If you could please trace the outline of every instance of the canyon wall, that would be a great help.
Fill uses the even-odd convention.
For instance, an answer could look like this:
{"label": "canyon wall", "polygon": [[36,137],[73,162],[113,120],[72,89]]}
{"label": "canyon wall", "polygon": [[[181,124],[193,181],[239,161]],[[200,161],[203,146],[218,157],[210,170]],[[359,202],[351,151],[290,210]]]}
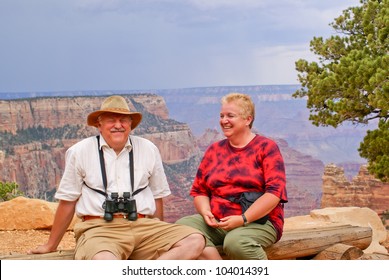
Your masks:
{"label": "canyon wall", "polygon": [[[64,158],[66,150],[72,145],[83,138],[98,134],[97,128],[86,126],[86,117],[91,112],[99,109],[105,96],[93,97],[61,97],[39,98],[16,100],[0,100],[0,181],[7,182],[17,182],[21,189],[28,197],[52,200],[64,170]],[[188,192],[192,176],[185,174],[185,171],[175,172],[169,165],[189,164],[197,167],[197,162],[192,163],[196,158],[199,162],[200,152],[195,144],[195,140],[187,124],[181,123],[169,118],[169,113],[163,98],[153,94],[134,94],[130,95],[124,95],[132,111],[140,111],[143,115],[143,121],[132,133],[144,137],[154,142],[160,150],[163,161],[169,174],[169,181],[173,194],[169,199],[176,208],[180,208],[181,213],[186,213],[182,209],[187,208],[186,212],[193,213],[193,209],[188,208],[188,196],[180,197],[184,192]],[[31,135],[43,130],[42,135],[35,136]],[[194,173],[189,167],[188,172]]]}
{"label": "canyon wall", "polygon": [[[73,144],[83,138],[97,134],[97,128],[86,126],[86,118],[89,113],[99,109],[105,96],[80,96],[76,97],[54,97],[11,100],[0,100],[0,181],[7,182],[17,182],[22,190],[28,197],[45,199],[51,201],[63,173],[65,151]],[[204,151],[209,144],[223,137],[215,130],[206,130],[197,140],[188,125],[170,118],[169,111],[163,98],[154,94],[122,94],[127,100],[131,110],[138,111],[143,114],[143,120],[133,133],[146,138],[154,142],[160,150],[171,189],[173,194],[165,200],[165,213],[169,221],[173,221],[182,216],[194,213],[194,209],[192,201],[188,194],[199,163]],[[285,206],[287,216],[308,214],[310,210],[318,208],[320,204],[321,188],[321,177],[323,173],[324,165],[321,161],[313,158],[291,148],[284,139],[276,139],[284,156],[287,174],[287,185],[289,201]]]}

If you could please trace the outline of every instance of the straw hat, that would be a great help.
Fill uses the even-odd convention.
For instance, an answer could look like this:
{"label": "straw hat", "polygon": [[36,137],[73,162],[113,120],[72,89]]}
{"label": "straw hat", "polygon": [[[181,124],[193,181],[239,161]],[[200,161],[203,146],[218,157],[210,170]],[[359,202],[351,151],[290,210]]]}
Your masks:
{"label": "straw hat", "polygon": [[126,101],[123,97],[114,95],[116,96],[111,96],[105,99],[102,104],[100,110],[95,111],[89,114],[87,118],[87,125],[92,126],[98,127],[98,118],[101,114],[106,113],[115,113],[119,114],[128,115],[132,117],[132,121],[131,130],[138,126],[142,119],[142,114],[138,112],[131,112]]}

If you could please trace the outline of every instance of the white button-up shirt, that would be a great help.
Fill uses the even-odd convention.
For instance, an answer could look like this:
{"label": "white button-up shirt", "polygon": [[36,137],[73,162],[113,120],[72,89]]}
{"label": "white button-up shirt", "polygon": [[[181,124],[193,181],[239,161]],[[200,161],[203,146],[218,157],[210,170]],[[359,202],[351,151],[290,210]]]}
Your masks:
{"label": "white button-up shirt", "polygon": [[104,212],[102,205],[105,200],[105,196],[89,188],[97,189],[107,193],[118,192],[120,197],[125,192],[132,192],[131,187],[129,159],[129,152],[133,147],[134,169],[134,190],[149,186],[135,196],[138,213],[149,215],[153,215],[156,209],[155,203],[155,199],[165,197],[171,193],[168,184],[164,171],[160,154],[158,149],[150,140],[135,136],[130,136],[132,142],[128,141],[125,147],[117,156],[114,150],[109,147],[103,137],[100,135],[100,146],[103,149],[107,179],[107,190],[104,189],[97,143],[97,138],[94,136],[85,139],[77,143],[68,149],[66,153],[66,163],[64,173],[55,196],[56,199],[70,201],[78,200],[76,204],[76,214],[79,218],[85,215],[103,216]]}

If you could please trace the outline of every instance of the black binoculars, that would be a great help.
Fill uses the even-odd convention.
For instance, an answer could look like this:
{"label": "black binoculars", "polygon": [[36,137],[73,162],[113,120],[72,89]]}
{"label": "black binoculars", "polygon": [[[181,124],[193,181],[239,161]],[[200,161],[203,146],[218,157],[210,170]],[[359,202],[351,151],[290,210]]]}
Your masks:
{"label": "black binoculars", "polygon": [[130,192],[125,192],[123,193],[123,197],[119,197],[118,193],[114,192],[113,192],[109,198],[108,196],[103,204],[103,208],[105,209],[104,218],[107,221],[112,221],[114,217],[114,213],[123,213],[128,214],[128,220],[132,221],[136,221],[137,219],[137,210],[136,203],[135,199],[131,196]]}

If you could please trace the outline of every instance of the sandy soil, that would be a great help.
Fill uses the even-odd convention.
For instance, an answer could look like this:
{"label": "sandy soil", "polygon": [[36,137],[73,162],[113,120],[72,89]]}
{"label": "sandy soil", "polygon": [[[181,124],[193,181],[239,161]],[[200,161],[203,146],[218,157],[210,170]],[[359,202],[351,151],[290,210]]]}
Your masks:
{"label": "sandy soil", "polygon": [[[29,249],[33,249],[39,245],[46,243],[50,235],[50,231],[46,230],[29,230],[25,231],[0,231],[0,255],[21,254],[25,254]],[[64,236],[58,248],[59,250],[63,250],[74,249],[75,245],[74,235],[72,231],[68,231]]]}

